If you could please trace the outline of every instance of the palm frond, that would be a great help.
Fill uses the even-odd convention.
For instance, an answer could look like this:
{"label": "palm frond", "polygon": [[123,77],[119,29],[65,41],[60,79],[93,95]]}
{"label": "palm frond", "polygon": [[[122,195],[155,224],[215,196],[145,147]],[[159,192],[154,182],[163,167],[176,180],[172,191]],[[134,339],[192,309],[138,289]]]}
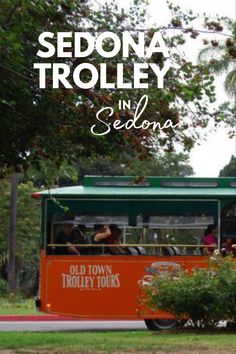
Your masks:
{"label": "palm frond", "polygon": [[224,73],[224,72],[229,70],[231,66],[232,62],[232,60],[223,58],[225,59],[217,60],[213,60],[209,63],[214,71],[215,73],[219,75]]}
{"label": "palm frond", "polygon": [[232,23],[230,27],[231,27],[232,33],[235,40],[236,38],[236,21]]}
{"label": "palm frond", "polygon": [[232,97],[236,97],[236,69],[233,69],[235,70],[231,70],[227,75],[224,84],[225,89],[228,95]]}
{"label": "palm frond", "polygon": [[223,44],[215,47],[211,46],[205,47],[207,48],[202,49],[198,55],[198,60],[201,62],[206,62],[210,60],[211,59],[217,59],[217,57],[219,58],[225,53],[226,49],[226,45]]}

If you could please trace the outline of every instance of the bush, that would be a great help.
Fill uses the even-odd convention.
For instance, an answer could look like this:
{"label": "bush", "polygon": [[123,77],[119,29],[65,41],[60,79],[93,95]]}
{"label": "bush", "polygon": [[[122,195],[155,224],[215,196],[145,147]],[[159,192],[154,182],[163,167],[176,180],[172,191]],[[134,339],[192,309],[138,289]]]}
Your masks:
{"label": "bush", "polygon": [[0,277],[0,296],[6,296],[7,294],[7,281],[4,279]]}
{"label": "bush", "polygon": [[145,302],[151,310],[157,310],[166,311],[170,313],[180,320],[189,319],[195,328],[210,328],[216,326],[220,320],[236,320],[236,266],[234,261],[230,258],[223,258],[220,256],[214,256],[211,259],[208,269],[193,269],[190,275],[189,271],[177,270],[170,272],[166,272],[159,276],[155,276],[153,282],[148,285],[143,285],[142,287],[146,296]]}
{"label": "bush", "polygon": [[34,299],[26,299],[22,293],[17,292],[17,293],[4,296],[0,296],[0,315],[4,315],[15,314],[15,315],[22,314],[31,314],[35,313]]}

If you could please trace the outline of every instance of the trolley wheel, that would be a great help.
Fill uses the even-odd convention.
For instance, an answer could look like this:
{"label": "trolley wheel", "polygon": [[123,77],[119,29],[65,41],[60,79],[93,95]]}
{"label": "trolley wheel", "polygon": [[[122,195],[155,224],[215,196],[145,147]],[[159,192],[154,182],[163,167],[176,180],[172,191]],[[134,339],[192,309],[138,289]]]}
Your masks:
{"label": "trolley wheel", "polygon": [[153,331],[160,330],[167,330],[175,327],[180,323],[176,320],[160,319],[153,319],[155,320],[149,319],[145,319],[147,320],[144,320],[146,325],[148,329]]}

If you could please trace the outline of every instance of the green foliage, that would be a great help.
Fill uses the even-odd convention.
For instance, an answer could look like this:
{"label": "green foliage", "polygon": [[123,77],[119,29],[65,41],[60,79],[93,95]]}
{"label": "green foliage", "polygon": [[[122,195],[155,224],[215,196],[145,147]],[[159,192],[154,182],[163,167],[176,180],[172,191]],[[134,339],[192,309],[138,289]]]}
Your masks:
{"label": "green foliage", "polygon": [[73,160],[70,162],[62,161],[60,166],[58,168],[52,161],[48,160],[43,160],[41,159],[36,166],[30,166],[26,172],[23,179],[24,182],[29,181],[29,180],[33,182],[35,186],[42,187],[46,189],[50,189],[53,185],[57,185],[61,184],[64,185],[67,183],[72,184],[77,182],[78,178],[78,169],[77,165]]}
{"label": "green foliage", "polygon": [[[39,0],[35,1],[14,1],[9,0],[0,3],[0,73],[1,77],[0,100],[0,107],[2,114],[0,122],[0,150],[1,172],[5,171],[5,166],[18,171],[26,168],[33,163],[38,167],[41,160],[50,159],[58,169],[65,159],[71,161],[76,156],[84,154],[88,155],[95,151],[105,151],[109,152],[110,140],[103,142],[90,135],[89,127],[91,118],[90,103],[93,96],[93,92],[71,92],[67,90],[39,90],[37,73],[32,71],[33,63],[39,60],[36,56],[39,34],[44,31],[51,31],[55,33],[59,31],[70,31],[83,30],[84,24],[84,17],[88,18],[88,23],[96,21],[96,16],[92,20],[87,1],[68,1],[64,2]],[[78,101],[83,101],[84,114],[78,108]],[[113,138],[113,144],[120,142],[119,136]]]}
{"label": "green foliage", "polygon": [[[33,164],[40,170],[41,160],[51,160],[55,171],[59,170],[62,163],[66,160],[70,162],[81,156],[87,157],[95,155],[113,156],[124,150],[131,150],[134,154],[139,153],[146,156],[155,145],[155,151],[173,151],[175,141],[189,151],[200,136],[200,131],[208,125],[209,119],[213,114],[208,104],[215,100],[214,87],[211,80],[210,69],[204,65],[194,65],[181,54],[181,47],[188,39],[188,35],[192,38],[197,38],[197,32],[192,29],[192,22],[196,18],[191,11],[183,14],[178,6],[169,6],[173,17],[178,20],[178,24],[173,19],[167,27],[183,28],[182,32],[165,31],[164,37],[173,64],[167,75],[164,89],[156,90],[156,75],[150,71],[149,90],[101,90],[98,86],[90,90],[81,90],[76,87],[72,90],[62,88],[51,90],[51,72],[47,77],[49,85],[45,90],[38,90],[38,73],[32,70],[33,63],[42,60],[36,57],[36,53],[39,48],[38,37],[41,32],[50,31],[54,33],[66,31],[88,31],[95,33],[110,31],[120,34],[123,30],[133,30],[147,26],[147,6],[145,0],[137,0],[127,13],[119,9],[118,1],[107,2],[98,8],[90,0],[76,1],[57,1],[35,0],[27,1],[7,0],[0,3],[0,74],[1,78],[0,97],[0,108],[2,115],[0,122],[0,152],[1,174],[6,175],[7,167],[17,171],[26,169]],[[149,103],[139,122],[146,119],[163,123],[169,118],[175,124],[181,121],[180,127],[174,131],[168,128],[163,131],[125,129],[118,131],[112,131],[106,136],[95,136],[91,134],[90,129],[95,120],[96,113],[103,106],[112,106],[115,111],[114,117],[103,119],[113,123],[118,117],[123,123],[134,115],[130,110],[119,111],[117,107],[119,99],[132,100],[134,110],[143,94],[149,95]],[[108,65],[108,81],[115,79],[117,62],[125,63],[125,81],[133,81],[132,67],[135,60],[143,61],[131,54],[130,58],[122,58],[121,54],[109,59],[101,58],[95,51],[88,61],[96,66],[102,61]],[[60,62],[66,62],[72,68],[78,64],[78,58],[60,58]],[[155,52],[150,60],[162,67],[164,58]],[[146,43],[150,43],[154,31],[160,30],[158,25],[146,32]],[[57,58],[52,58],[50,62],[55,62]],[[201,128],[194,131],[195,127]]]}
{"label": "green foliage", "polygon": [[4,279],[0,278],[0,296],[6,296],[7,294],[7,281]]}
{"label": "green foliage", "polygon": [[161,276],[156,276],[150,285],[143,285],[143,289],[147,297],[146,302],[149,307],[153,310],[158,310],[167,311],[179,319],[189,319],[195,328],[208,328],[216,326],[220,320],[236,320],[236,299],[235,295],[236,287],[236,266],[234,261],[230,258],[223,258],[220,256],[213,256],[208,269],[194,269],[190,275],[188,271],[177,270],[166,272]]}
{"label": "green foliage", "polygon": [[150,160],[142,161],[140,159],[136,158],[132,160],[132,162],[125,172],[125,174],[130,175],[135,175],[158,176],[189,176],[195,174],[192,168],[189,164],[189,158],[187,154],[179,153],[172,153],[160,154],[158,157],[153,156]]}
{"label": "green foliage", "polygon": [[[236,38],[235,34],[236,30],[236,22],[229,19],[224,19],[224,22],[226,22],[226,26],[231,33],[231,35],[227,35],[226,39],[220,41],[212,40],[211,42],[205,41],[207,47],[201,50],[199,54],[199,60],[203,62],[210,67],[210,70],[214,73],[219,74],[225,74],[224,87],[227,94],[232,97],[235,97],[236,91],[236,72],[235,68],[236,52]],[[223,28],[218,21],[218,23],[212,22],[206,22],[205,26],[209,29],[213,29],[222,32]]]}
{"label": "green foliage", "polygon": [[132,152],[127,151],[117,157],[94,156],[92,159],[80,159],[79,164],[79,178],[81,178],[85,175],[122,175],[145,176],[189,176],[195,174],[192,168],[189,164],[189,158],[188,154],[167,152],[157,156],[153,154],[149,158],[144,160],[140,159],[140,156],[133,157]]}
{"label": "green foliage", "polygon": [[[35,309],[34,300],[32,299],[27,299],[23,296],[18,293],[13,296],[6,297],[3,293],[0,299],[0,315],[20,315],[33,314],[37,314],[36,310]],[[0,281],[1,283],[1,278]]]}
{"label": "green foliage", "polygon": [[220,172],[219,176],[222,177],[236,177],[236,157],[232,155],[230,160],[228,164],[225,166],[224,167]]}
{"label": "green foliage", "polygon": [[221,333],[213,334],[205,334],[187,333],[159,333],[155,335],[151,332],[146,330],[142,331],[138,330],[132,331],[66,331],[23,332],[21,331],[0,332],[0,351],[6,349],[22,353],[30,352],[31,353],[43,352],[50,353],[50,351],[59,354],[67,354],[90,353],[97,354],[104,353],[151,353],[186,353],[191,354],[202,353],[206,354],[210,353],[221,354],[225,353],[230,354],[235,354],[234,350],[236,343],[235,334],[225,334]]}

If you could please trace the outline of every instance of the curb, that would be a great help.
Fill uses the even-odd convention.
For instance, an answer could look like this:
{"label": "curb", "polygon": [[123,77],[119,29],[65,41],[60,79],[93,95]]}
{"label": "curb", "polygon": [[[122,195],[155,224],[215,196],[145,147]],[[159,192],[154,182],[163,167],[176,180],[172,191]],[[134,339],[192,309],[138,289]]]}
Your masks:
{"label": "curb", "polygon": [[0,318],[0,322],[11,322],[18,321],[16,322],[27,321],[71,321],[77,321],[81,320],[79,318],[63,316],[55,315],[1,315]]}
{"label": "curb", "polygon": [[65,321],[95,321],[143,321],[142,319],[132,318],[115,318],[117,317],[111,318],[96,318],[92,317],[86,318],[72,317],[60,315],[48,315],[42,314],[44,315],[0,315],[0,322],[45,322],[50,321],[48,322]]}

